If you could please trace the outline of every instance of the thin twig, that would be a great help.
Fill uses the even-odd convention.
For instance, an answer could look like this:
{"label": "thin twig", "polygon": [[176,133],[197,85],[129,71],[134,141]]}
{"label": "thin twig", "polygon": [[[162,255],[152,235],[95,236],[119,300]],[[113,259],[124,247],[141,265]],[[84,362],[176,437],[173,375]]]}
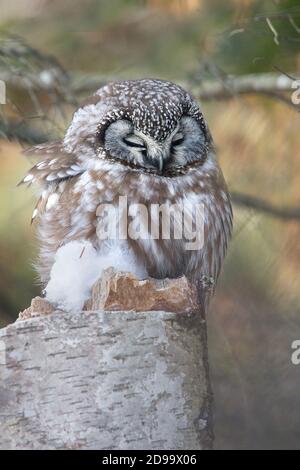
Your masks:
{"label": "thin twig", "polygon": [[273,39],[275,44],[279,46],[279,37],[278,33],[272,23],[270,19],[267,16],[266,20],[267,24],[268,25],[270,29],[273,34]]}
{"label": "thin twig", "polygon": [[288,18],[291,24],[297,33],[300,34],[300,29],[295,22],[291,15],[288,15]]}

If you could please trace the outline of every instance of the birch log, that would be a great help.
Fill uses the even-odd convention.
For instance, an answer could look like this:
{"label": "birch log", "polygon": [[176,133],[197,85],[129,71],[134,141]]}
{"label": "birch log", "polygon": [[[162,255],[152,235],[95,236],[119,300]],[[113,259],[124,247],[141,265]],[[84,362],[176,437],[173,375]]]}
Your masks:
{"label": "birch log", "polygon": [[140,449],[187,450],[206,449],[212,446],[211,415],[211,395],[208,372],[206,327],[205,320],[198,312],[180,313],[161,311],[142,312],[126,311],[111,312],[103,311],[87,311],[76,313],[56,312],[43,316],[33,317],[12,324],[0,331],[0,449],[78,449],[133,450]]}

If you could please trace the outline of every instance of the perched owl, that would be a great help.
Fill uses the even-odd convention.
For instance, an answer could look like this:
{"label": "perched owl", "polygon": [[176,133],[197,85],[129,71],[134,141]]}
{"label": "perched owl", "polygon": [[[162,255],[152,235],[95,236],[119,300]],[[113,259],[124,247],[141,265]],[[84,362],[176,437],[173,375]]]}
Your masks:
{"label": "perched owl", "polygon": [[[126,270],[136,272],[135,266],[142,266],[147,275],[156,278],[173,278],[184,275],[199,285],[199,291],[206,303],[214,288],[226,251],[232,228],[232,212],[230,199],[222,173],[216,160],[212,137],[202,113],[194,99],[184,89],[167,81],[145,79],[139,80],[113,82],[100,89],[75,111],[71,124],[62,141],[38,145],[25,151],[27,155],[39,157],[39,161],[21,182],[30,185],[34,183],[40,186],[40,196],[33,214],[33,219],[39,219],[38,232],[40,244],[40,254],[37,268],[42,283],[46,286],[49,281],[56,254],[59,249],[70,242],[83,240],[91,243],[96,253],[104,253],[108,246],[114,250],[121,246],[131,252],[132,265]],[[160,230],[161,216],[152,216],[151,207],[163,204],[167,206],[182,205],[187,202],[203,207],[203,244],[199,249],[186,249],[186,240],[173,236],[163,237]],[[104,213],[98,208],[104,205],[118,206],[120,197],[126,197],[129,206],[139,204],[149,209],[149,221],[140,215],[138,223],[148,230],[150,223],[157,225],[159,236],[137,237],[123,237],[109,242],[99,237],[99,227],[107,223]],[[130,212],[125,214],[131,219],[134,215]],[[171,224],[174,229],[176,222],[173,218]]]}

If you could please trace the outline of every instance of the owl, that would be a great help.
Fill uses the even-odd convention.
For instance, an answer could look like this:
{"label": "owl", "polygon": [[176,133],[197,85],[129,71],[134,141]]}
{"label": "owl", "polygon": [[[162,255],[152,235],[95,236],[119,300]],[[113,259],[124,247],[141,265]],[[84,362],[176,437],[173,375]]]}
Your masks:
{"label": "owl", "polygon": [[[213,141],[206,121],[197,103],[188,92],[179,86],[167,81],[152,79],[113,82],[99,89],[75,111],[70,125],[61,141],[36,146],[25,151],[27,155],[37,157],[38,161],[21,182],[28,185],[37,184],[39,189],[39,198],[33,214],[33,220],[38,220],[38,236],[40,247],[37,269],[42,285],[48,285],[58,249],[73,241],[88,241],[98,255],[109,250],[117,250],[119,258],[127,249],[131,254],[128,271],[136,272],[136,266],[141,266],[146,276],[157,278],[174,278],[184,275],[199,287],[199,295],[207,305],[215,286],[226,251],[232,228],[232,208],[226,184],[216,158]],[[182,207],[187,204],[203,207],[201,230],[204,242],[196,249],[187,249],[185,236],[163,236],[161,229],[162,218],[159,212],[154,214],[153,207]],[[120,197],[126,198],[126,217],[132,222],[135,216],[135,224],[143,227],[145,236],[141,237],[127,235],[108,241],[99,236],[99,232],[109,221],[101,207],[120,207]],[[138,215],[127,209],[133,206],[146,208],[149,212]],[[176,217],[171,218],[170,227],[174,229],[184,222]],[[189,218],[194,223],[195,216],[190,209]]]}

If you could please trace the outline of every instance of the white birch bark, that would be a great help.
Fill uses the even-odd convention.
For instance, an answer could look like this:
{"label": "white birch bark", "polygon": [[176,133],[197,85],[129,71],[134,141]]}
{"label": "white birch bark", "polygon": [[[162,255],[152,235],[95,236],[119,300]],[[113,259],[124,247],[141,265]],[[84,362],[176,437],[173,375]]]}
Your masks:
{"label": "white birch bark", "polygon": [[153,449],[205,449],[211,447],[211,395],[208,374],[206,324],[199,314],[179,314],[163,312],[84,312],[73,314],[58,312],[47,316],[32,318],[12,324],[0,331],[0,449]]}

